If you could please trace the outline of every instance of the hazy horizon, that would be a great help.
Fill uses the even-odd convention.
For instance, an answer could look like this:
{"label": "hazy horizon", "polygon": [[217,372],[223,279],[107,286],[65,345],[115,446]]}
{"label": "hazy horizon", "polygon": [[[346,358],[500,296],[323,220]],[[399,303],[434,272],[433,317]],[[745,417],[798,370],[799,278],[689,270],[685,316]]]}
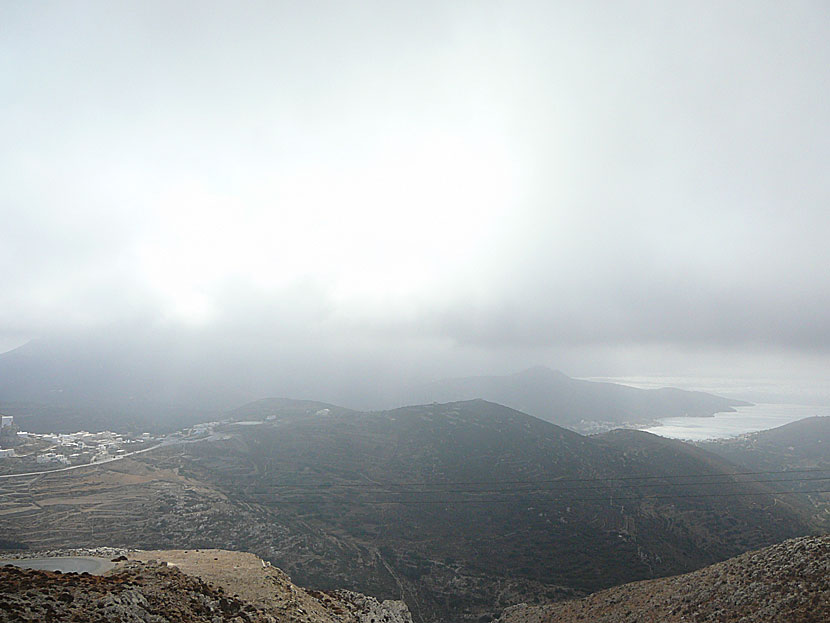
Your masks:
{"label": "hazy horizon", "polygon": [[731,2],[727,3],[369,2],[343,3],[6,3],[0,6],[0,66],[4,113],[0,119],[0,219],[0,354],[35,338],[49,344],[78,344],[81,358],[103,353],[180,370],[218,358],[242,395],[264,386],[310,399],[350,393],[368,400],[390,388],[450,376],[506,374],[540,364],[580,377],[719,379],[830,405],[830,279],[830,184],[825,171],[830,158],[830,7],[820,2]]}

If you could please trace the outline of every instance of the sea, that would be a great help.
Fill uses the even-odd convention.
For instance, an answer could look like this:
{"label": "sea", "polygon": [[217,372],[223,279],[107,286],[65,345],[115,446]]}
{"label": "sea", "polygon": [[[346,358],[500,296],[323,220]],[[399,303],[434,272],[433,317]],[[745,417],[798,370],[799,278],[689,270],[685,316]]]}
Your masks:
{"label": "sea", "polygon": [[758,404],[747,407],[737,407],[735,413],[718,413],[711,417],[671,417],[660,419],[658,425],[642,429],[664,437],[693,441],[700,441],[735,437],[747,433],[771,429],[805,418],[815,416],[830,416],[830,407],[825,407],[810,405],[780,404]]}
{"label": "sea", "polygon": [[588,379],[618,383],[649,389],[669,386],[706,392],[726,397],[753,402],[753,406],[737,407],[735,412],[719,413],[711,417],[670,417],[659,419],[658,424],[643,428],[648,432],[666,437],[692,441],[698,441],[729,438],[748,433],[771,429],[808,417],[817,416],[830,416],[830,397],[827,383],[819,381],[807,382],[783,382],[778,379],[734,379],[690,377],[596,377]]}

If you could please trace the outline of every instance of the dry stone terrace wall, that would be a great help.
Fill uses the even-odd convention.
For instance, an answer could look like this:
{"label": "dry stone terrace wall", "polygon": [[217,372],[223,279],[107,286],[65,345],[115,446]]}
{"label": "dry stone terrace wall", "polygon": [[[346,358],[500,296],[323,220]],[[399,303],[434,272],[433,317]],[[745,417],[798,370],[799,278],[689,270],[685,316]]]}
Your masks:
{"label": "dry stone terrace wall", "polygon": [[[637,498],[649,491],[615,483],[619,476],[662,478],[676,474],[702,473],[723,476],[721,460],[686,445],[635,432],[590,439],[496,405],[474,401],[468,404],[431,405],[375,414],[331,413],[268,421],[256,426],[238,426],[230,438],[168,447],[104,466],[0,484],[0,532],[32,549],[106,545],[143,549],[222,548],[250,551],[287,570],[302,585],[329,590],[345,588],[387,599],[404,598],[418,621],[478,622],[520,602],[544,603],[639,579],[686,571],[749,549],[808,532],[789,503],[758,493],[759,485],[733,483],[742,496],[733,498],[684,496],[689,487],[661,484],[661,499]],[[565,494],[522,493],[517,497],[491,486],[451,495],[463,504],[445,504],[449,492],[375,490],[375,482],[549,481],[562,478],[573,481]],[[577,495],[570,492],[574,482],[607,475]],[[723,485],[700,485],[692,493],[722,492]],[[667,492],[681,496],[663,500]],[[414,503],[389,503],[400,498]]]}

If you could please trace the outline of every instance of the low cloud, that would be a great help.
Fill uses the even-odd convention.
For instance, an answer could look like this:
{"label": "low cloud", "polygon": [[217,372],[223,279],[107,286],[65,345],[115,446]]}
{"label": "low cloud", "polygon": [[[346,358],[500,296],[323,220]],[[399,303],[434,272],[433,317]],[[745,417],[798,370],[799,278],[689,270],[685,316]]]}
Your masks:
{"label": "low cloud", "polygon": [[344,389],[360,374],[415,380],[546,363],[597,375],[628,363],[638,370],[662,361],[658,354],[707,353],[713,371],[726,352],[744,360],[781,354],[815,363],[830,355],[829,213],[830,188],[824,170],[829,159],[827,8],[814,4],[753,3],[725,8],[622,5],[561,8],[530,2],[507,6],[340,7],[337,12],[257,4],[237,9],[220,4],[191,21],[167,5],[139,11],[141,20],[108,3],[87,5],[83,12],[59,5],[0,9],[9,34],[0,46],[9,104],[0,125],[6,147],[0,153],[0,271],[0,349],[37,337],[165,335],[164,342],[202,340],[256,377],[244,354],[296,387],[317,391],[322,377]]}

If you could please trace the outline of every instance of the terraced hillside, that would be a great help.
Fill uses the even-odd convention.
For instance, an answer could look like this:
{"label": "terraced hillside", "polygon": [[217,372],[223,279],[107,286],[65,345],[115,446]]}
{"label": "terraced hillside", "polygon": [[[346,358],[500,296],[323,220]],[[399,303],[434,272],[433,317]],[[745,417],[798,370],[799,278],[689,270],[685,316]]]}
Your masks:
{"label": "terraced hillside", "polygon": [[237,415],[249,421],[225,427],[226,440],[166,448],[117,464],[0,483],[0,529],[11,540],[34,548],[98,544],[161,549],[220,547],[251,551],[282,568],[303,585],[327,589],[348,588],[385,598],[403,598],[419,621],[470,621],[495,616],[512,603],[559,600],[630,581],[687,571],[812,529],[797,496],[775,497],[776,486],[735,474],[734,466],[698,448],[635,431],[588,438],[505,407],[479,400],[363,414],[328,405],[276,401],[259,403]]}

